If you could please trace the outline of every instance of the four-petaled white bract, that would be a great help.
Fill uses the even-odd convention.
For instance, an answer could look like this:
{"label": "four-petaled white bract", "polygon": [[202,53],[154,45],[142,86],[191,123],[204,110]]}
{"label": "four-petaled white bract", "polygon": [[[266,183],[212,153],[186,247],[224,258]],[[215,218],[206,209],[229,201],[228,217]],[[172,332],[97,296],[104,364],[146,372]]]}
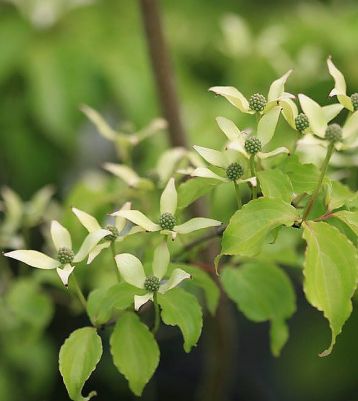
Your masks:
{"label": "four-petaled white bract", "polygon": [[162,118],[157,118],[153,120],[145,127],[138,131],[134,133],[130,134],[119,132],[110,127],[108,123],[104,119],[97,111],[86,105],[84,105],[80,108],[89,119],[96,127],[101,135],[105,138],[109,140],[114,142],[118,141],[122,142],[127,143],[133,146],[138,144],[144,140],[152,136],[167,127],[167,122]]}
{"label": "four-petaled white bract", "polygon": [[[115,258],[120,273],[124,281],[140,289],[145,289],[144,284],[147,277],[144,271],[143,265],[139,259],[133,255],[128,253],[121,254],[118,254]],[[155,250],[153,259],[152,268],[153,274],[157,279],[162,280],[166,273],[170,260],[170,254],[166,243],[162,242]],[[180,284],[183,280],[191,278],[190,274],[179,268],[175,268],[167,281],[161,282],[158,291],[159,293],[163,294]],[[153,301],[154,293],[149,291],[144,295],[135,295],[134,302],[135,310],[137,310],[144,304],[150,300]]]}
{"label": "four-petaled white bract", "polygon": [[[238,160],[228,151],[232,150],[240,153],[246,159],[250,159],[250,156],[245,149],[245,142],[248,137],[247,133],[239,129],[234,122],[224,117],[217,117],[218,126],[228,139],[225,152],[199,146],[194,146],[194,148],[200,155],[206,161],[213,166],[225,169],[232,163]],[[262,116],[258,124],[257,138],[259,139],[264,148],[271,140],[274,134],[277,124],[281,109],[280,107],[274,107],[266,114]],[[229,182],[230,180],[217,174],[211,170],[205,167],[198,167],[191,172],[191,176],[215,179],[224,182]],[[282,154],[288,154],[289,150],[285,147],[279,147],[270,152],[258,151],[255,156],[261,159],[265,159]],[[256,187],[256,177],[247,177],[249,178],[236,180],[236,183],[249,182]]]}
{"label": "four-petaled white bract", "polygon": [[[232,153],[225,151],[220,152],[220,151],[199,146],[194,146],[194,148],[202,158],[213,166],[218,167],[222,169],[226,172],[226,168],[227,169],[231,163],[238,162],[235,156],[233,157]],[[198,167],[192,171],[190,175],[194,177],[210,178],[218,181],[218,184],[232,182],[228,177],[217,174],[208,168],[206,167]],[[246,182],[250,182],[252,186],[256,186],[256,177],[249,177],[247,178],[239,178],[234,181],[238,184]]]}
{"label": "four-petaled white bract", "polygon": [[[231,104],[238,108],[241,112],[250,114],[254,114],[256,112],[250,109],[249,102],[245,96],[237,89],[235,87],[227,86],[216,86],[210,88],[209,91],[211,91],[218,95],[225,97]],[[290,70],[278,79],[273,82],[270,87],[267,97],[267,103],[264,109],[261,113],[264,114],[268,113],[271,109],[279,104],[281,100],[295,98],[295,96],[284,91],[284,86],[288,77],[291,74],[292,70]]]}
{"label": "four-petaled white bract", "polygon": [[[98,222],[96,218],[85,212],[81,210],[76,208],[72,208],[73,213],[75,214],[81,223],[87,230],[90,234],[96,232],[103,230],[101,226]],[[116,217],[114,226],[118,231],[118,236],[114,241],[122,241],[126,236],[137,233],[144,230],[140,227],[133,227],[125,233],[126,219],[122,217]],[[108,239],[104,239],[101,243],[96,245],[90,252],[88,256],[87,264],[90,264],[99,253],[104,249],[108,248],[112,241]],[[120,210],[130,210],[131,206],[131,202],[126,202]]]}
{"label": "four-petaled white bract", "polygon": [[[174,225],[173,229],[169,230],[163,230],[161,226],[151,220],[141,212],[137,210],[122,210],[122,209],[112,214],[112,216],[123,217],[135,224],[150,232],[154,232],[159,231],[163,234],[170,235],[174,240],[177,234],[187,234],[200,229],[218,226],[222,224],[220,221],[212,219],[200,217],[190,219],[189,221],[179,225]],[[160,201],[160,214],[162,215],[167,213],[174,216],[177,208],[177,192],[175,186],[174,178],[171,178],[168,182],[162,194]]]}
{"label": "four-petaled white bract", "polygon": [[[17,250],[5,253],[5,256],[18,260],[32,267],[43,269],[55,269],[64,285],[67,286],[69,277],[74,269],[73,265],[82,261],[104,237],[111,234],[109,230],[100,229],[91,233],[86,237],[77,253],[75,254],[71,263],[62,264],[59,260],[52,258],[41,252],[30,250]],[[60,248],[65,248],[72,251],[72,242],[70,234],[66,228],[56,221],[52,221],[51,226],[51,235],[56,251],[59,251]]]}
{"label": "four-petaled white bract", "polygon": [[[298,141],[297,148],[300,153],[307,158],[308,154],[306,153],[314,153],[313,158],[320,159],[319,154],[324,155],[321,147],[325,148],[328,146],[329,142],[325,140],[325,133],[328,126],[329,122],[335,118],[343,108],[343,104],[334,104],[322,107],[316,102],[307,96],[302,94],[298,95],[302,109],[309,119],[310,125],[310,132]],[[358,148],[358,110],[349,116],[342,127],[342,142],[338,142],[334,145],[337,150],[344,150]]]}

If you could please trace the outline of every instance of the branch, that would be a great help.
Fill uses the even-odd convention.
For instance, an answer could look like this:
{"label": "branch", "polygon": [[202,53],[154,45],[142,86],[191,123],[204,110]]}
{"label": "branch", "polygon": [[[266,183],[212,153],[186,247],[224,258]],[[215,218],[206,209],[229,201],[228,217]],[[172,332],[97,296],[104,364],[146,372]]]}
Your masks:
{"label": "branch", "polygon": [[169,138],[172,146],[178,146],[187,147],[186,137],[181,120],[180,115],[179,105],[175,88],[174,80],[174,76],[171,65],[168,50],[165,42],[158,4],[157,0],[139,0],[146,36],[149,51],[154,75],[155,75],[156,83],[161,105],[164,115],[168,122],[169,126]]}

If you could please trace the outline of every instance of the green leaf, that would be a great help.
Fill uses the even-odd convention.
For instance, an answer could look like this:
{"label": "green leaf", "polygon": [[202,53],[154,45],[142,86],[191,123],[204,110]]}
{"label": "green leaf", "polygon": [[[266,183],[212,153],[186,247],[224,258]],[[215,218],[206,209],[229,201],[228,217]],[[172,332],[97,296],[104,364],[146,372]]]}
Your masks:
{"label": "green leaf", "polygon": [[325,202],[329,211],[340,208],[353,198],[355,194],[346,186],[338,181],[331,180],[327,180],[327,189],[326,193]]}
{"label": "green leaf", "polygon": [[317,185],[320,173],[318,169],[315,165],[311,164],[302,164],[298,161],[297,157],[289,156],[285,161],[282,166],[282,170],[287,174],[292,184],[294,192],[297,194],[305,193],[310,194],[313,192]]}
{"label": "green leaf", "polygon": [[158,302],[162,310],[161,315],[162,319],[165,324],[174,326],[177,325],[180,329],[183,335],[184,341],[184,349],[186,353],[190,352],[191,348],[196,345],[201,333],[202,327],[202,313],[201,308],[195,296],[187,292],[181,288],[175,288],[164,294],[158,294]]}
{"label": "green leaf", "polygon": [[357,251],[351,242],[335,228],[323,222],[314,223],[310,221],[304,224],[304,232],[303,236],[307,243],[307,247],[304,266],[304,290],[308,301],[315,307],[322,312],[329,322],[332,334],[332,338],[331,343],[327,350],[323,351],[319,356],[325,356],[330,354],[336,341],[336,337],[341,331],[343,325],[351,313],[352,309],[351,299],[356,288],[358,273],[358,260]]}
{"label": "green leaf", "polygon": [[286,274],[275,265],[262,262],[255,262],[245,264],[237,268],[228,267],[223,269],[221,277],[224,288],[230,299],[232,299],[247,318],[255,322],[271,321],[271,327],[270,334],[271,338],[271,348],[274,355],[278,356],[283,346],[286,342],[288,338],[288,329],[285,321],[296,311],[295,294],[292,285]]}
{"label": "green leaf", "polygon": [[269,243],[264,245],[261,252],[257,257],[261,260],[267,262],[271,262],[286,265],[284,266],[289,266],[301,268],[303,261],[303,256],[299,251],[299,245],[302,241],[302,235],[301,230],[291,227],[282,227],[278,228],[279,232],[277,237],[273,243]]}
{"label": "green leaf", "polygon": [[333,216],[339,219],[349,226],[349,227],[358,237],[358,211],[338,211],[333,214]]}
{"label": "green leaf", "polygon": [[274,229],[282,225],[291,226],[299,217],[297,210],[291,205],[276,198],[262,198],[251,201],[233,215],[223,235],[221,255],[238,255],[252,257],[259,253],[263,245],[268,234]]}
{"label": "green leaf", "polygon": [[87,305],[87,311],[93,324],[98,325],[104,324],[110,320],[115,310],[124,310],[132,305],[134,300],[134,295],[140,295],[143,291],[124,282],[113,285],[107,289],[97,289],[91,292],[88,298]]}
{"label": "green leaf", "polygon": [[59,368],[70,398],[75,401],[86,401],[96,395],[96,392],[92,391],[88,396],[84,397],[81,395],[84,384],[94,370],[102,355],[102,344],[101,339],[97,334],[95,329],[91,327],[86,327],[74,331],[66,340],[60,349],[59,360]]}
{"label": "green leaf", "polygon": [[180,268],[190,274],[192,278],[189,283],[199,287],[204,291],[207,306],[211,314],[214,315],[216,311],[220,297],[220,291],[217,285],[207,272],[203,270],[198,266],[182,265],[176,264],[172,264],[168,267],[170,272],[176,268]]}
{"label": "green leaf", "polygon": [[181,184],[178,189],[178,208],[185,208],[199,198],[205,195],[215,188],[218,184],[218,181],[214,179],[197,177],[198,178],[192,178]]}
{"label": "green leaf", "polygon": [[292,184],[288,176],[278,169],[271,169],[269,170],[259,171],[257,174],[258,176],[262,192],[265,197],[274,198],[279,198],[286,202],[290,203],[293,197],[293,189]]}
{"label": "green leaf", "polygon": [[129,383],[129,386],[135,395],[140,396],[144,388],[154,373],[158,365],[160,353],[156,340],[146,325],[142,323],[137,315],[131,312],[125,312],[118,320],[110,339],[111,351],[114,363],[118,370],[125,376]]}

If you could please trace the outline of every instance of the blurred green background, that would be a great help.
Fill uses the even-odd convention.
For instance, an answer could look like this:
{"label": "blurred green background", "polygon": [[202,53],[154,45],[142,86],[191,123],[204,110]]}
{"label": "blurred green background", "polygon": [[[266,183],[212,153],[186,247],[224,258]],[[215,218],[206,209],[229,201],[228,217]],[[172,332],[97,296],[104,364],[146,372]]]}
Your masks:
{"label": "blurred green background", "polygon": [[[143,127],[160,112],[137,1],[115,0],[0,0],[0,184],[9,186],[26,199],[47,183],[55,184],[58,198],[66,199],[74,184],[88,170],[100,168],[103,162],[116,159],[111,145],[98,135],[79,108],[81,104],[88,104],[101,112],[114,127],[130,123],[135,128]],[[271,82],[290,68],[295,68],[286,88],[292,93],[303,92],[323,103],[333,85],[324,63],[330,53],[348,81],[348,94],[358,91],[358,4],[356,0],[318,1],[281,0],[257,1],[224,0],[218,1],[199,0],[161,1],[161,5],[166,34],[172,58],[185,128],[192,143],[210,147],[222,144],[214,119],[219,114],[233,119],[243,128],[248,121],[246,115],[241,115],[224,100],[216,98],[206,90],[213,85],[236,85],[246,96],[256,92],[266,93]],[[269,353],[267,325],[249,323],[237,312],[237,329],[232,351],[233,358],[232,379],[229,383],[230,400],[255,401],[358,401],[357,359],[358,312],[354,311],[339,339],[333,355],[322,360],[316,356],[329,337],[329,332],[322,316],[306,304],[297,284],[299,297],[298,311],[290,323],[291,336],[279,359],[274,359]],[[60,401],[68,399],[56,367],[57,350],[64,339],[79,322],[59,307],[46,337],[30,349],[17,346],[22,339],[14,338],[11,362],[5,361],[4,352],[0,348],[0,401]],[[200,376],[203,365],[203,347],[209,340],[205,335],[192,355],[184,355],[177,337],[163,340],[161,365],[153,381],[144,392],[145,400],[194,400],[200,392]],[[102,362],[90,385],[99,391],[99,400],[133,399],[114,369]],[[154,166],[160,151],[168,147],[165,134],[160,133],[136,149],[136,162],[140,169]]]}

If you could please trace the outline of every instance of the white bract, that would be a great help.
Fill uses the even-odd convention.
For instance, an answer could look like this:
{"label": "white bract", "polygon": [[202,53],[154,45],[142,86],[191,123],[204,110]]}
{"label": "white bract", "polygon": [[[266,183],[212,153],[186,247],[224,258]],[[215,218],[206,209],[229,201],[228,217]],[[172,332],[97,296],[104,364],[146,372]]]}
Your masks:
{"label": "white bract", "polygon": [[45,186],[34,194],[30,200],[26,201],[22,200],[18,194],[8,187],[3,187],[1,190],[2,200],[3,198],[2,209],[4,212],[4,218],[1,223],[0,232],[0,247],[7,248],[15,249],[23,246],[24,241],[20,233],[22,228],[30,228],[35,226],[44,220],[45,213],[49,206],[55,189],[51,186]]}
{"label": "white bract", "polygon": [[158,160],[154,170],[154,173],[158,179],[158,186],[161,188],[165,187],[169,180],[174,174],[177,169],[181,167],[185,167],[189,163],[191,155],[189,151],[182,147],[177,147],[166,150],[162,154]]}
{"label": "white bract", "polygon": [[[72,208],[73,213],[74,213],[81,223],[87,230],[90,233],[94,233],[103,229],[108,230],[112,233],[109,237],[105,237],[102,242],[96,245],[91,251],[88,256],[87,264],[90,264],[99,253],[104,249],[108,248],[111,244],[111,242],[118,242],[123,240],[126,236],[140,232],[144,230],[140,227],[133,227],[126,232],[125,229],[126,223],[126,219],[122,217],[115,217],[115,224],[112,226],[109,225],[104,228],[102,228],[96,218],[85,212],[81,210],[76,208]],[[120,210],[130,210],[131,206],[130,202],[126,202]]]}
{"label": "white bract", "polygon": [[124,281],[140,289],[147,289],[147,293],[143,295],[134,295],[134,302],[135,310],[137,310],[144,304],[150,300],[153,301],[155,292],[148,289],[148,281],[156,281],[158,284],[157,293],[164,294],[171,289],[179,285],[183,280],[191,278],[190,274],[179,268],[174,269],[168,280],[163,281],[167,271],[170,260],[170,254],[166,243],[162,242],[154,251],[152,267],[153,276],[146,276],[143,266],[140,260],[133,255],[128,253],[118,254],[115,258],[118,269]]}
{"label": "white bract", "polygon": [[141,142],[167,127],[167,121],[161,118],[157,118],[150,122],[149,125],[138,131],[130,134],[115,130],[111,127],[109,125],[97,111],[86,105],[84,105],[80,108],[89,119],[96,127],[98,131],[102,136],[116,145],[117,150],[121,157],[126,158],[128,155],[128,149],[139,144]]}
{"label": "white bract", "polygon": [[[261,159],[265,159],[276,156],[280,154],[289,153],[289,150],[285,147],[279,147],[273,150],[265,153],[265,149],[269,146],[269,143],[274,135],[281,109],[281,107],[274,107],[266,114],[262,116],[258,124],[256,137],[260,140],[262,147],[262,151],[257,152],[255,156]],[[234,123],[233,121],[223,117],[217,117],[217,122],[221,130],[226,136],[228,140],[227,149],[231,149],[237,151],[243,155],[246,159],[250,159],[250,155],[245,149],[245,141],[250,137],[245,131],[241,131]],[[207,159],[210,152],[204,152],[200,153],[198,149],[199,147],[194,147],[201,155],[206,160],[210,163],[216,165]]]}
{"label": "white bract", "polygon": [[[56,269],[58,275],[65,286],[68,286],[68,280],[74,268],[74,264],[78,263],[85,259],[95,246],[106,236],[111,234],[110,231],[102,229],[96,231],[88,235],[83,242],[78,252],[75,255],[72,250],[72,242],[70,234],[68,230],[56,221],[52,221],[51,226],[51,235],[56,251],[58,252],[57,259],[50,257],[44,253],[32,250],[17,250],[5,253],[5,256],[18,260],[30,266],[41,269]],[[68,257],[68,262],[64,263],[60,261],[60,254],[62,254],[65,253]]]}
{"label": "white bract", "polygon": [[160,198],[160,213],[161,215],[159,224],[154,222],[138,210],[120,210],[112,214],[112,216],[123,217],[135,224],[141,227],[148,232],[155,232],[159,231],[165,235],[171,235],[172,239],[174,240],[177,234],[187,234],[200,229],[222,225],[222,223],[216,220],[202,217],[193,218],[183,224],[177,225],[175,215],[177,207],[177,192],[175,186],[174,178],[171,178],[168,182]]}
{"label": "white bract", "polygon": [[[302,94],[298,95],[302,109],[309,119],[311,132],[317,138],[316,142],[318,143],[325,139],[325,133],[329,122],[335,118],[344,107],[340,104],[334,104],[324,107],[322,107],[316,102],[310,98]],[[347,119],[342,128],[342,142],[337,142],[335,146],[337,150],[344,150],[358,147],[358,112],[353,112]],[[314,139],[305,137],[298,142],[304,143],[308,140],[311,145]],[[325,145],[329,145],[325,141]]]}
{"label": "white bract", "polygon": [[336,95],[340,104],[344,107],[350,111],[354,111],[354,107],[350,96],[346,94],[347,87],[344,76],[337,68],[332,61],[331,56],[327,60],[328,69],[330,74],[333,78],[335,82],[335,86],[328,95],[332,97]]}
{"label": "white bract", "polygon": [[[234,87],[230,86],[217,86],[209,88],[209,91],[211,91],[218,95],[225,97],[231,104],[238,108],[241,112],[250,114],[254,114],[256,112],[250,109],[249,101],[239,90]],[[281,100],[285,99],[294,98],[294,95],[285,92],[284,87],[286,81],[290,74],[291,74],[292,70],[290,70],[278,79],[273,82],[270,87],[269,91],[267,95],[267,102],[265,107],[261,114],[267,114],[271,109],[279,104]]]}
{"label": "white bract", "polygon": [[130,187],[132,188],[150,190],[154,188],[153,183],[148,179],[141,177],[131,168],[126,165],[122,164],[109,163],[105,163],[103,167],[106,170],[122,180]]}
{"label": "white bract", "polygon": [[[200,155],[203,159],[213,166],[221,168],[226,175],[227,171],[227,170],[230,165],[238,163],[244,169],[236,155],[229,151],[220,151],[195,145],[194,148]],[[256,177],[243,178],[239,178],[235,180],[231,180],[226,176],[225,177],[218,174],[206,167],[198,167],[191,172],[191,176],[196,177],[208,178],[217,180],[218,184],[223,183],[228,183],[233,181],[238,184],[250,182],[252,186],[256,186]],[[242,174],[245,175],[245,170]]]}

